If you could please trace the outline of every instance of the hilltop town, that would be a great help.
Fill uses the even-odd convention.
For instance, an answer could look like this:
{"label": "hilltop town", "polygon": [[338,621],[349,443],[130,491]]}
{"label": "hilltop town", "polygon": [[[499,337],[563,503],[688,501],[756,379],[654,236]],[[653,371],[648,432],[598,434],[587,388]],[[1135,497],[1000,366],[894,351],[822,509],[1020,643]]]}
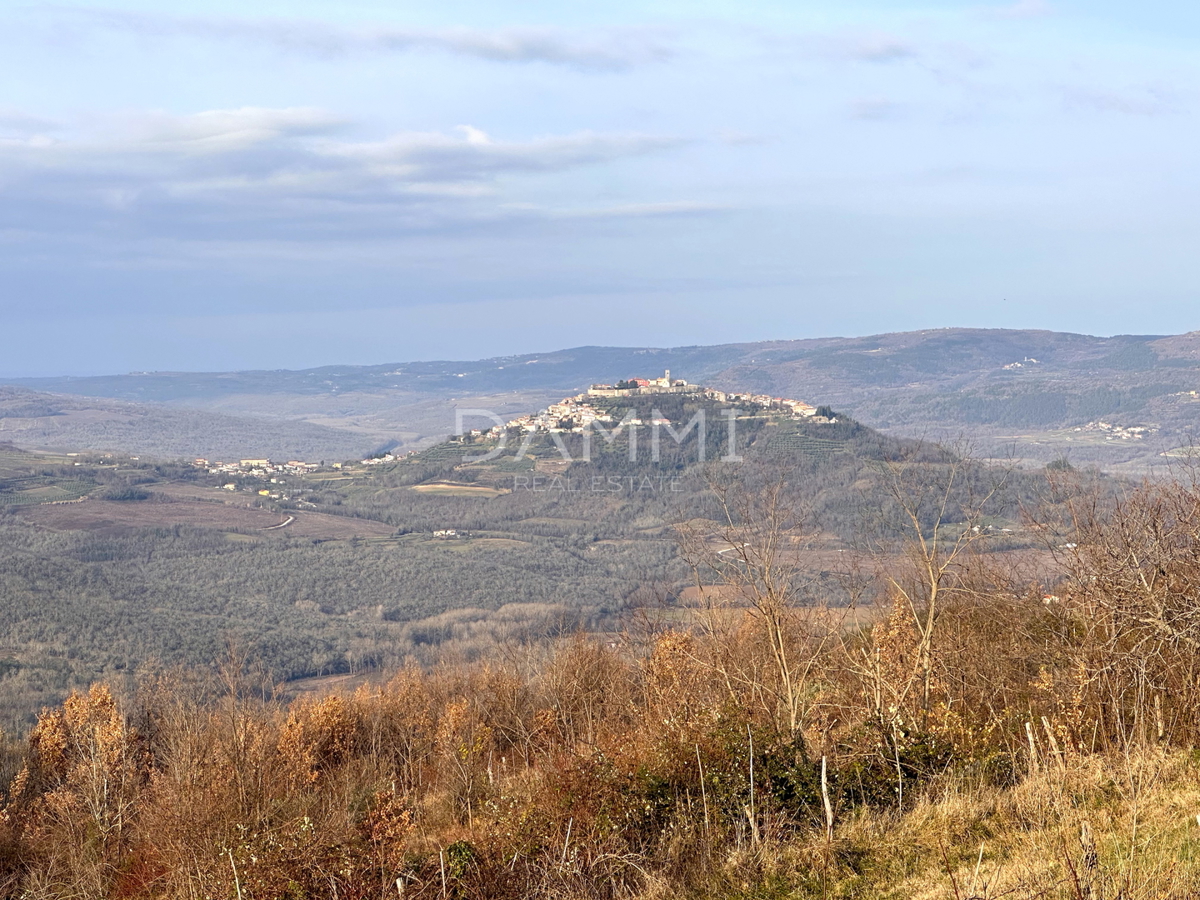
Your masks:
{"label": "hilltop town", "polygon": [[[626,397],[632,398],[650,395],[688,395],[695,398],[719,403],[742,404],[796,418],[805,418],[817,423],[834,421],[830,418],[817,416],[818,407],[803,401],[761,394],[726,392],[690,383],[682,379],[672,379],[669,368],[662,377],[649,379],[636,377],[610,384],[592,384],[585,393],[566,398],[536,413],[524,415],[492,428],[488,433],[496,437],[507,431],[542,432],[581,432],[592,424],[614,422],[614,417],[603,408],[597,408],[595,401]],[[668,425],[669,420],[628,418],[622,421],[627,425]],[[484,432],[476,429],[471,435],[482,436]]]}
{"label": "hilltop town", "polygon": [[[669,368],[660,378],[633,377],[611,384],[593,383],[586,392],[565,398],[537,412],[520,416],[487,430],[471,429],[455,440],[498,437],[507,432],[542,433],[580,433],[596,423],[630,426],[668,426],[672,424],[657,408],[648,419],[627,414],[618,422],[612,411],[612,400],[681,395],[689,399],[738,406],[749,415],[767,415],[806,420],[814,424],[837,422],[829,411],[802,400],[745,392],[728,392],[672,378]],[[265,458],[241,459],[236,462],[215,462],[198,457],[191,465],[210,474],[236,477],[243,482],[259,481],[281,486],[287,483],[287,476],[306,476],[326,468],[325,464],[292,460],[282,464]],[[404,453],[381,452],[360,460],[363,466],[376,466],[420,455],[418,450]],[[278,489],[254,489],[272,499],[289,499]],[[239,482],[230,481],[222,486],[228,490],[239,490]],[[342,469],[343,462],[333,462],[327,468]]]}

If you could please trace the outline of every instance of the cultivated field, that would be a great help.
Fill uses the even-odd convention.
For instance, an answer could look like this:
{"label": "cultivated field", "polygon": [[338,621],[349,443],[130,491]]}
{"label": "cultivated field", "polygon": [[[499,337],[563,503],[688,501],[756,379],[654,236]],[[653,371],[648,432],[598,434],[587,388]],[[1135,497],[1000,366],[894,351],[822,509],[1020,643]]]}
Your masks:
{"label": "cultivated field", "polygon": [[479,485],[443,482],[434,482],[415,485],[411,489],[419,493],[440,495],[469,497],[473,496],[485,498],[499,496],[508,492],[503,490],[483,485]]}
{"label": "cultivated field", "polygon": [[[124,502],[90,499],[77,503],[33,506],[20,509],[19,516],[26,521],[58,531],[79,531],[115,533],[141,528],[168,528],[178,525],[274,537],[290,536],[329,540],[391,536],[394,528],[376,521],[311,512],[294,512],[284,513],[250,507],[239,501],[225,501],[216,489],[187,485],[173,484],[153,488],[150,499],[138,502]],[[278,527],[290,517],[292,522],[283,527]]]}

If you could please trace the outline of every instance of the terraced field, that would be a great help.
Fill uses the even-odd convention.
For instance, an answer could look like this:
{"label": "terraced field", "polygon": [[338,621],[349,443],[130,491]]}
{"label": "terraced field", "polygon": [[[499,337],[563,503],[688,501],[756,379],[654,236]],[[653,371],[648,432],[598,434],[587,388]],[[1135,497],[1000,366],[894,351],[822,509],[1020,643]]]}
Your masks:
{"label": "terraced field", "polygon": [[70,457],[28,453],[14,448],[0,446],[0,506],[9,507],[37,506],[42,504],[72,502],[80,500],[98,487],[95,482],[85,477],[54,471],[65,466],[73,466],[74,460]]}
{"label": "terraced field", "polygon": [[767,449],[774,452],[783,451],[808,455],[819,455],[848,452],[846,442],[842,441],[814,438],[798,434],[780,435],[772,438],[767,445]]}
{"label": "terraced field", "polygon": [[96,488],[96,483],[88,481],[66,481],[36,476],[24,478],[9,479],[0,484],[0,505],[15,506],[37,505],[51,503],[75,502],[81,500]]}

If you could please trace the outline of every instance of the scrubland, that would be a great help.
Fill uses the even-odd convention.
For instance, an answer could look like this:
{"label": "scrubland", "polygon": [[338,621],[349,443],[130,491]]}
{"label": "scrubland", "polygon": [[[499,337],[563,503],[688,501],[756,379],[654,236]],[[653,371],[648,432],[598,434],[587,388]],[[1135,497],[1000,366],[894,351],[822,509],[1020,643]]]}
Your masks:
{"label": "scrubland", "polygon": [[792,524],[768,489],[741,498],[722,494],[726,530],[680,546],[697,574],[697,600],[686,617],[632,622],[626,633],[499,646],[487,658],[402,668],[385,683],[284,702],[247,653],[233,648],[223,666],[144,677],[133,691],[97,685],[42,713],[27,739],[6,747],[0,859],[4,896],[36,898],[449,898],[818,898],[1183,898],[1200,894],[1200,757],[1195,750],[1200,728],[1200,488],[1175,483],[1144,486],[1109,501],[1059,483],[1055,521],[1034,522],[1062,569],[1054,585],[1028,581],[1010,562],[996,567],[970,521],[924,528],[919,502],[897,507],[915,514],[903,564],[893,556],[869,580],[879,611],[870,626],[855,624],[847,609],[800,604]]}

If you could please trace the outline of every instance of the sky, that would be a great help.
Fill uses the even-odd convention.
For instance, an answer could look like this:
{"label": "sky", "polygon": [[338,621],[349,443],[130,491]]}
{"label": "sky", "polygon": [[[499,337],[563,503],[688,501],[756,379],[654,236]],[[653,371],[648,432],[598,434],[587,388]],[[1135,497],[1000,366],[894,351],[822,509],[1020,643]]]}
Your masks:
{"label": "sky", "polygon": [[667,346],[862,334],[952,326],[1040,328],[1091,333],[1174,333],[1200,329],[1200,128],[1200,5],[1152,0],[1007,0],[1003,3],[704,0],[646,2],[326,0],[255,2],[155,0],[36,4],[0,2],[0,376],[266,368],[484,357],[585,345]]}

